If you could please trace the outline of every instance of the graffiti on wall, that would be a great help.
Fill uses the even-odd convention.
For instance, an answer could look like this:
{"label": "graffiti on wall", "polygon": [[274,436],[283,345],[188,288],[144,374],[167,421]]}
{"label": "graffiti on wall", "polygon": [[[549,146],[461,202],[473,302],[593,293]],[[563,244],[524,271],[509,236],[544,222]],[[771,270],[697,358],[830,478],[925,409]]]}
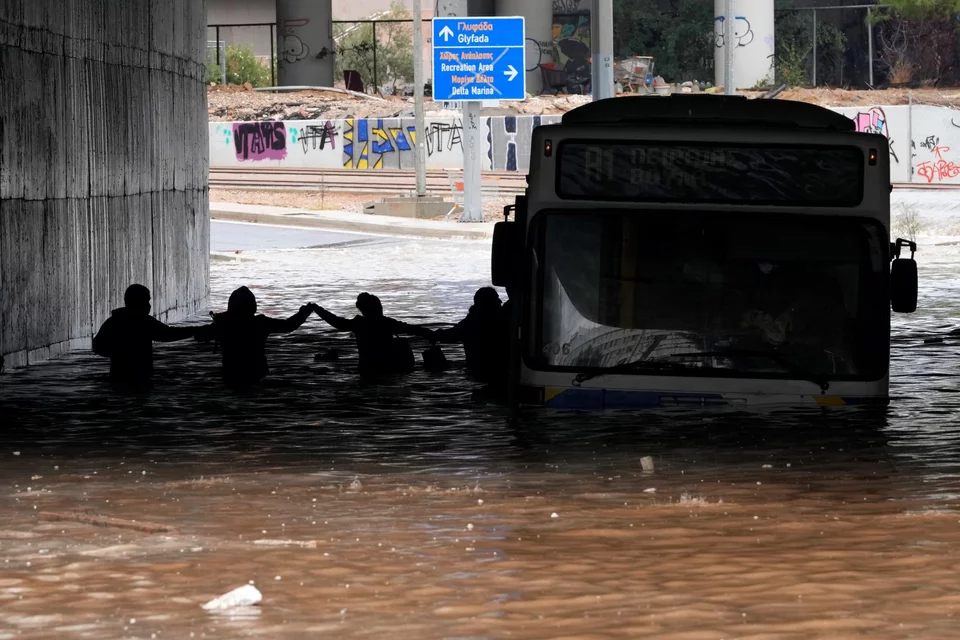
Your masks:
{"label": "graffiti on wall", "polygon": [[916,174],[919,178],[927,183],[942,182],[956,178],[960,175],[960,167],[950,159],[951,148],[940,144],[940,138],[934,135],[930,135],[920,143],[920,147],[923,151],[918,154],[920,159],[916,167]]}
{"label": "graffiti on wall", "polygon": [[310,151],[322,151],[328,148],[336,150],[337,140],[337,127],[328,119],[324,124],[306,124],[300,127],[292,126],[288,128],[288,132],[291,146],[299,143],[305,155]]}
{"label": "graffiti on wall", "polygon": [[581,0],[553,0],[553,13],[556,14],[572,13],[581,10]]}
{"label": "graffiti on wall", "polygon": [[[452,151],[458,148],[462,151],[463,146],[462,137],[462,120],[456,119],[452,122],[431,122],[426,125],[425,136],[425,144],[428,157],[442,150]],[[413,131],[410,135],[415,137]]]}
{"label": "graffiti on wall", "polygon": [[[571,72],[589,67],[589,62],[591,54],[591,30],[589,14],[582,13],[574,15],[559,15],[554,17],[553,34],[554,49],[553,54],[558,58],[554,62],[557,67]],[[549,52],[544,52],[543,60],[550,59]]]}
{"label": "graffiti on wall", "polygon": [[528,171],[530,162],[530,142],[533,130],[543,124],[552,124],[560,121],[560,116],[529,116],[523,117],[509,116],[494,118],[488,118],[486,122],[487,128],[487,168],[491,170],[510,171]]}
{"label": "graffiti on wall", "polygon": [[865,112],[858,112],[852,117],[857,131],[863,133],[880,134],[887,138],[890,152],[890,157],[894,162],[900,163],[895,150],[893,137],[891,137],[887,117],[882,107],[875,106],[870,108]]}
{"label": "graffiti on wall", "polygon": [[[735,16],[734,27],[734,40],[737,47],[745,47],[752,43],[755,37],[755,34],[748,19],[744,16]],[[725,24],[726,16],[715,16],[715,43],[717,48],[723,48],[726,36],[725,29]]]}
{"label": "graffiti on wall", "polygon": [[297,34],[296,28],[305,26],[309,24],[309,19],[303,18],[301,19],[287,19],[283,21],[279,37],[280,59],[288,64],[293,64],[307,57],[310,53],[310,49]]}
{"label": "graffiti on wall", "polygon": [[[412,169],[414,165],[415,126],[412,118],[213,123],[209,126],[211,166],[229,166],[268,160],[287,166],[364,169]],[[852,120],[858,131],[882,135],[888,139],[891,161],[891,180],[897,184],[912,181],[924,183],[960,183],[960,158],[954,150],[960,148],[960,113],[950,108],[923,105],[911,107],[903,106],[837,107],[833,109]],[[524,116],[485,117],[478,125],[485,129],[479,149],[485,170],[527,172],[530,164],[532,133],[535,127],[560,122],[558,115]],[[423,136],[429,167],[433,169],[462,169],[465,142],[462,122],[455,117],[428,118]]]}
{"label": "graffiti on wall", "polygon": [[232,136],[237,160],[243,161],[252,160],[283,160],[287,155],[287,143],[286,127],[283,122],[275,121],[233,123]]}
{"label": "graffiti on wall", "polygon": [[405,128],[400,119],[348,119],[344,121],[343,138],[343,164],[345,168],[363,169],[402,168],[413,165],[412,153],[415,142],[415,126],[409,125]]}

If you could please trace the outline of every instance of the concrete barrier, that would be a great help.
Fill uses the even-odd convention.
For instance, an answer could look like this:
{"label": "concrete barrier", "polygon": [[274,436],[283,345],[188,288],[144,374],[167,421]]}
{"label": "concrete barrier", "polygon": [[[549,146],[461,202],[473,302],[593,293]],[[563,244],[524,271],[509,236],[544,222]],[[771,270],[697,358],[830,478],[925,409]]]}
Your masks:
{"label": "concrete barrier", "polygon": [[[414,121],[406,118],[368,118],[364,119],[222,123],[210,123],[210,160],[213,167],[273,166],[284,167],[349,168],[361,171],[384,169],[414,169]],[[851,118],[860,131],[880,133],[888,138],[891,155],[891,180],[898,183],[915,182],[926,184],[960,184],[960,111],[945,106],[889,106],[840,107],[832,109]],[[526,173],[529,169],[531,134],[535,127],[560,121],[561,115],[542,116],[488,117],[484,123],[484,169]],[[463,169],[462,123],[459,118],[428,118],[425,133],[428,169]]]}

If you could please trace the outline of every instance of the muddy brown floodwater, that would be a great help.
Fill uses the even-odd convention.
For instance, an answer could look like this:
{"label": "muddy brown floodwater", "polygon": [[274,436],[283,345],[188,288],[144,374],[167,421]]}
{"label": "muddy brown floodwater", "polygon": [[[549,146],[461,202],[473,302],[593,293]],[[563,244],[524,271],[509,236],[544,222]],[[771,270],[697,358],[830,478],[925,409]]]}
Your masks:
{"label": "muddy brown floodwater", "polygon": [[[158,370],[168,373],[145,398],[116,395],[106,384],[104,363],[80,353],[0,379],[4,440],[0,447],[0,638],[644,638],[690,639],[960,638],[960,446],[956,343],[923,346],[923,339],[957,325],[959,249],[952,245],[923,253],[921,310],[916,316],[895,319],[893,404],[883,412],[842,411],[741,414],[651,412],[597,417],[562,413],[532,415],[517,429],[456,370],[436,378],[421,372],[376,389],[358,383],[353,344],[313,319],[302,331],[272,343],[273,380],[253,397],[230,396],[217,382],[217,356],[191,343],[157,348]],[[247,261],[213,264],[213,302],[219,309],[234,286],[254,283],[264,311],[280,315],[311,299],[346,314],[358,289],[381,293],[389,313],[415,321],[455,321],[485,277],[488,257],[484,244],[373,240],[320,249],[244,253]],[[73,512],[170,525],[179,531],[155,534],[40,519],[40,512]],[[263,594],[261,606],[215,614],[200,609],[205,601],[252,581]],[[334,345],[347,356],[333,364],[313,362],[313,354]],[[654,456],[655,472],[643,472],[639,457]]]}

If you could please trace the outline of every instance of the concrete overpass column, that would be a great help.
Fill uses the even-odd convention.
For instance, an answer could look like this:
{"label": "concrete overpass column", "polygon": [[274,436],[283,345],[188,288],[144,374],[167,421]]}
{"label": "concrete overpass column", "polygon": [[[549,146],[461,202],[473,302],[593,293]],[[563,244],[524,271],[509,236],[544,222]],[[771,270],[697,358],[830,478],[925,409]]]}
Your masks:
{"label": "concrete overpass column", "polygon": [[747,89],[759,84],[768,84],[774,80],[774,0],[715,0],[714,40],[715,44],[715,86],[725,86],[725,60],[726,48],[724,24],[728,1],[733,3],[734,24],[733,49],[733,81],[736,89]]}
{"label": "concrete overpass column", "polygon": [[538,94],[542,87],[542,78],[539,66],[552,61],[553,21],[553,0],[496,0],[496,16],[524,16],[527,42],[526,54],[527,92],[534,95]]}
{"label": "concrete overpass column", "polygon": [[86,348],[97,329],[123,301],[124,289],[134,282],[151,288],[154,316],[170,322],[207,306],[209,245],[205,2],[190,0],[32,0],[28,2],[0,2],[0,354],[10,368],[33,363],[72,349]]}
{"label": "concrete overpass column", "polygon": [[[279,86],[334,86],[335,45],[333,41],[332,12],[332,0],[276,0],[277,18],[278,82]],[[372,84],[372,77],[364,81]]]}

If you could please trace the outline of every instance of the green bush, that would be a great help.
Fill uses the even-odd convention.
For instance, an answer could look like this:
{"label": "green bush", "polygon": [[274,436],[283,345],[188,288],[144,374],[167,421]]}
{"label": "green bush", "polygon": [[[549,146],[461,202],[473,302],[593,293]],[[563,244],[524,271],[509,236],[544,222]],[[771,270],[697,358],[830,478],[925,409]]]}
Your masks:
{"label": "green bush", "polygon": [[269,66],[263,64],[255,56],[251,47],[247,45],[231,45],[226,48],[227,80],[229,84],[241,85],[249,82],[253,87],[266,87],[270,85],[271,79],[271,74]]}
{"label": "green bush", "polygon": [[[254,54],[252,48],[248,45],[229,45],[226,47],[225,60],[220,61],[226,63],[226,79],[228,84],[237,85],[249,83],[254,87],[266,87],[271,85],[271,70],[269,66],[262,63]],[[222,69],[216,62],[216,50],[208,50],[207,69],[207,79],[208,83],[220,84],[222,80]],[[274,57],[274,66],[277,61]]]}
{"label": "green bush", "polygon": [[[794,11],[784,10],[776,13],[775,26],[776,49],[775,62],[776,79],[778,83],[794,86],[801,86],[811,84],[810,71],[812,66],[813,42],[813,14],[809,11]],[[841,75],[837,73],[843,63],[847,42],[844,33],[831,23],[818,19],[816,32],[818,84],[822,84],[825,78]],[[793,0],[782,0],[776,4],[776,9],[791,9],[794,5]]]}

